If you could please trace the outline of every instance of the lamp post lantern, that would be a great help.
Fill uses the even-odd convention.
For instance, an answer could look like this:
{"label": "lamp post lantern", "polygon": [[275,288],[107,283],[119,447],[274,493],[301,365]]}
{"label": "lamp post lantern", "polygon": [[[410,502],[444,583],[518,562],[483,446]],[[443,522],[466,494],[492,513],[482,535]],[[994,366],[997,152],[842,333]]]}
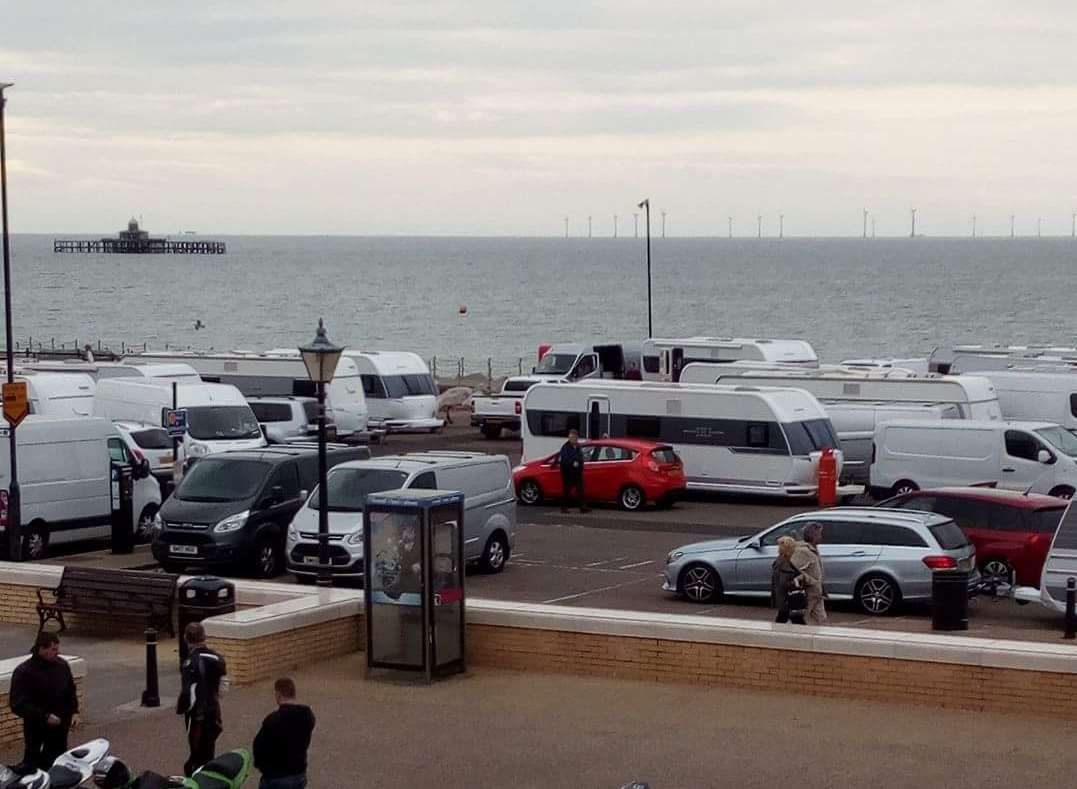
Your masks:
{"label": "lamp post lantern", "polygon": [[652,301],[651,280],[651,241],[650,226],[649,197],[638,204],[639,208],[645,209],[646,239],[647,288],[648,318],[648,338],[653,337]]}
{"label": "lamp post lantern", "polygon": [[323,321],[319,319],[316,337],[310,344],[298,348],[306,367],[310,380],[315,383],[318,403],[318,448],[319,498],[318,523],[319,561],[317,582],[319,586],[330,586],[332,582],[329,549],[327,473],[327,448],[325,406],[325,386],[331,382],[343,350],[328,339]]}
{"label": "lamp post lantern", "polygon": [[[2,229],[2,250],[5,299],[5,324],[7,383],[14,383],[14,360],[13,356],[10,256],[6,168],[6,149],[4,119],[5,98],[4,91],[14,83],[0,82],[0,225]],[[17,459],[16,426],[12,423],[9,427],[9,444],[11,477],[7,494],[7,518],[6,527],[8,558],[12,561],[19,561],[21,557],[21,498],[18,480]]]}

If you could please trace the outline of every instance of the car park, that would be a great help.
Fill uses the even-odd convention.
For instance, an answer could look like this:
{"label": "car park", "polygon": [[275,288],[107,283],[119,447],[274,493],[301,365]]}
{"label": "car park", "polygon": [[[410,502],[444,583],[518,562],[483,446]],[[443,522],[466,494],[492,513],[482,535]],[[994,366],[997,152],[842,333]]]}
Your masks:
{"label": "car park", "polygon": [[[687,489],[683,464],[671,445],[631,439],[607,439],[580,444],[584,462],[584,493],[588,501],[617,503],[624,510],[635,511],[652,502],[660,506],[668,506]],[[515,467],[513,474],[518,499],[522,504],[535,505],[547,500],[556,500],[564,494],[557,453]]]}
{"label": "car park", "polygon": [[952,519],[935,513],[874,508],[840,507],[797,515],[750,536],[711,540],[678,547],[667,555],[662,589],[700,603],[718,602],[723,596],[770,597],[771,567],[777,555],[777,539],[787,535],[799,540],[807,523],[817,522],[823,525],[822,542],[819,547],[824,569],[824,586],[829,599],[854,601],[866,614],[881,615],[896,612],[904,602],[930,600],[933,571],[946,569],[969,571],[971,586],[980,580],[975,568],[975,547]]}
{"label": "car park", "polygon": [[[474,452],[451,452],[445,451],[386,456],[343,464],[333,469],[327,477],[331,571],[335,580],[362,579],[364,574],[363,549],[363,507],[367,495],[397,489],[433,489],[463,492],[465,497],[464,548],[466,561],[478,563],[485,572],[497,573],[504,569],[514,547],[516,524],[515,498],[508,457]],[[288,531],[287,551],[288,567],[300,581],[313,582],[317,572],[319,546],[317,533],[321,493],[316,489],[306,503],[296,514]]]}
{"label": "car park", "polygon": [[1016,584],[1031,585],[1038,583],[1051,542],[1066,507],[1065,500],[1050,496],[978,487],[959,487],[914,491],[882,502],[879,506],[887,508],[933,512],[952,518],[976,546],[977,561],[984,581],[1010,585]]}
{"label": "car park", "polygon": [[[207,568],[245,568],[258,577],[274,577],[284,569],[284,545],[288,525],[317,482],[318,450],[315,444],[294,444],[255,450],[227,452],[203,457],[193,464],[176,490],[161,508],[160,520],[153,536],[152,549],[154,557],[168,572],[178,572],[191,565]],[[335,444],[327,447],[327,460],[330,467],[343,462],[369,457],[369,449]]]}

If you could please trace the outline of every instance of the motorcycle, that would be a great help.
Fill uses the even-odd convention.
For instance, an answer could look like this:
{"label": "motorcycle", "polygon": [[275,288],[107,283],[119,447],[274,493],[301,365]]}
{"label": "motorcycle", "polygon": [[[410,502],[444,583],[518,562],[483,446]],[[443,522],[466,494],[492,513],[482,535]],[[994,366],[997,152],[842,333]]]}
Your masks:
{"label": "motorcycle", "polygon": [[[128,767],[117,758],[109,756],[99,761],[94,770],[94,784],[102,789],[239,789],[249,776],[252,768],[252,755],[247,749],[237,749],[218,756],[199,769],[190,778],[179,776],[164,776],[151,771],[144,772],[137,777],[133,777]],[[6,789],[1,784],[0,789]]]}
{"label": "motorcycle", "polygon": [[48,771],[34,769],[28,772],[0,765],[0,789],[73,789],[82,785],[94,775],[95,767],[108,756],[110,745],[108,739],[95,739],[69,750],[58,757]]}

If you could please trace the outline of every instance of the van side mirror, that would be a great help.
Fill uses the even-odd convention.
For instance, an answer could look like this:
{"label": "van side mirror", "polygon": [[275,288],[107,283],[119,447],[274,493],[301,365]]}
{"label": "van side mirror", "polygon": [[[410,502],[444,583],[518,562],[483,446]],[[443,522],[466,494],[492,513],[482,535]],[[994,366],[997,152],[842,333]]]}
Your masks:
{"label": "van side mirror", "polygon": [[283,487],[279,485],[276,485],[271,488],[270,496],[270,500],[273,505],[278,505],[284,502],[284,492]]}
{"label": "van side mirror", "polygon": [[299,492],[298,497],[301,500],[305,501],[309,495],[309,491],[305,489],[301,489]]}
{"label": "van side mirror", "polygon": [[149,477],[151,473],[151,468],[148,459],[144,458],[138,466],[138,479],[144,479]]}
{"label": "van side mirror", "polygon": [[1052,453],[1045,449],[1041,449],[1038,453],[1038,463],[1050,465],[1056,462],[1056,457]]}

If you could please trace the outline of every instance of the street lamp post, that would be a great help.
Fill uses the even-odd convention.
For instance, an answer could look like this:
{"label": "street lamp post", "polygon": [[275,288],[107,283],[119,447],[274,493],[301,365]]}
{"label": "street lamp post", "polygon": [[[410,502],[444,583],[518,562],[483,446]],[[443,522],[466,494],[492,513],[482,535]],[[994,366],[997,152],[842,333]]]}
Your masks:
{"label": "street lamp post", "polygon": [[[2,228],[2,249],[5,298],[5,323],[7,383],[14,383],[14,356],[13,352],[10,259],[6,166],[6,151],[4,118],[5,98],[4,91],[14,83],[0,82],[0,224]],[[8,491],[6,532],[8,546],[8,556],[11,561],[19,561],[21,557],[21,498],[17,470],[16,426],[12,424],[9,428],[9,445],[11,478]]]}
{"label": "street lamp post", "polygon": [[327,447],[325,405],[325,387],[331,381],[344,348],[335,345],[328,339],[322,319],[319,320],[316,336],[311,343],[298,349],[302,357],[310,379],[316,386],[318,405],[318,456],[319,490],[318,530],[319,556],[317,584],[321,586],[332,586],[329,546],[327,472]]}
{"label": "street lamp post", "polygon": [[645,209],[646,218],[645,222],[646,226],[646,252],[647,274],[648,328],[648,338],[653,337],[652,300],[651,277],[651,241],[650,226],[649,197],[638,204],[639,208]]}

